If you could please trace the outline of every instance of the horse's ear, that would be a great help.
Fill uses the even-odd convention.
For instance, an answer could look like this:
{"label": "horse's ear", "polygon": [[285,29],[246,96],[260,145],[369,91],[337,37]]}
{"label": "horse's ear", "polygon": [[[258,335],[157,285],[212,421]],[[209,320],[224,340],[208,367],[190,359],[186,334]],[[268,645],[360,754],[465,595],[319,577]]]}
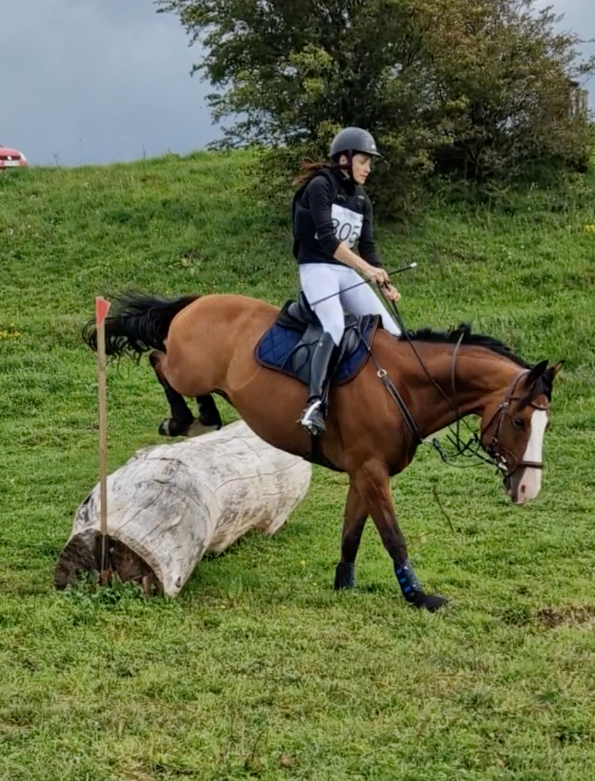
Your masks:
{"label": "horse's ear", "polygon": [[565,364],[564,360],[557,363],[548,368],[548,373],[551,377],[552,380],[560,373]]}
{"label": "horse's ear", "polygon": [[531,370],[528,374],[525,380],[525,386],[530,389],[542,377],[548,369],[548,359],[540,362],[535,366]]}

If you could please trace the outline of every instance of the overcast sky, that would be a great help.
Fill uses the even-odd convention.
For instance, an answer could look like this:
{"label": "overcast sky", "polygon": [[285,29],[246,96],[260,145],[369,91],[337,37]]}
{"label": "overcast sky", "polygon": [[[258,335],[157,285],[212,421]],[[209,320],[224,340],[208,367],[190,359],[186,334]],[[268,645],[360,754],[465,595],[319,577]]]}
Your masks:
{"label": "overcast sky", "polygon": [[[31,164],[54,164],[73,165],[130,160],[171,151],[183,154],[202,147],[219,135],[219,128],[213,125],[204,99],[211,87],[189,72],[201,54],[196,46],[188,47],[189,39],[176,16],[157,13],[152,0],[0,0],[0,144],[19,147]],[[553,0],[556,11],[567,14],[562,27],[577,30],[583,38],[595,38],[595,15],[590,8],[594,0]],[[595,102],[595,79],[589,86]],[[592,44],[584,51],[595,52]]]}

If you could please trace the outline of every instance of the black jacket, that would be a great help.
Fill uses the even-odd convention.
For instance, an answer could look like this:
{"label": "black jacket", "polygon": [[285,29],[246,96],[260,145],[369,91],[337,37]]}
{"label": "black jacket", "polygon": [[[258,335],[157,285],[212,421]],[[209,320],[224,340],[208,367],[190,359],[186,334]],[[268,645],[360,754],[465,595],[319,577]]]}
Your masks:
{"label": "black jacket", "polygon": [[372,204],[364,189],[338,172],[323,168],[294,195],[293,210],[294,255],[299,264],[318,262],[345,265],[333,257],[342,240],[352,249],[357,243],[360,256],[372,265],[381,267],[381,262],[376,250],[373,235],[373,221]]}

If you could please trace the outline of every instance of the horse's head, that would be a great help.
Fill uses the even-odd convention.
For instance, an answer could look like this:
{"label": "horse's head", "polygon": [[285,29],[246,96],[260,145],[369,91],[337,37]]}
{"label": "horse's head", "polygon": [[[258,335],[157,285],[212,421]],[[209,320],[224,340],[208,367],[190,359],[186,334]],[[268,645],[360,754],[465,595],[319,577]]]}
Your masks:
{"label": "horse's head", "polygon": [[481,441],[483,447],[497,462],[504,476],[504,488],[514,504],[523,504],[537,497],[541,487],[543,463],[542,450],[545,431],[549,426],[549,413],[553,382],[562,367],[563,362],[549,367],[547,361],[543,361],[530,370],[519,376],[507,390],[504,399],[488,407],[483,415]]}

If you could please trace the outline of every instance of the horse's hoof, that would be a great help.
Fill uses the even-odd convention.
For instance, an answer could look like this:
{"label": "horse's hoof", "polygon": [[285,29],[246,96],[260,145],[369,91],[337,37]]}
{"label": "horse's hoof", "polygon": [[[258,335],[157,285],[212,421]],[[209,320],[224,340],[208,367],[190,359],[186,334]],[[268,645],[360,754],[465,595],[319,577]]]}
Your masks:
{"label": "horse's hoof", "polygon": [[170,419],[165,419],[160,422],[158,429],[158,432],[160,435],[168,437],[171,436],[170,431],[170,423],[171,423]]}
{"label": "horse's hoof", "polygon": [[425,601],[423,606],[430,612],[435,612],[439,610],[448,604],[448,600],[438,595],[425,595]]}
{"label": "horse's hoof", "polygon": [[434,613],[449,603],[447,599],[437,595],[426,594],[423,592],[416,592],[415,597],[408,602],[419,609],[424,609]]}
{"label": "horse's hoof", "polygon": [[340,562],[336,568],[334,585],[334,589],[337,590],[352,589],[355,585],[355,568],[353,563],[344,563]]}
{"label": "horse's hoof", "polygon": [[188,429],[192,422],[190,424],[182,423],[174,418],[162,420],[159,425],[158,432],[161,435],[171,438],[185,435],[188,433]]}
{"label": "horse's hoof", "polygon": [[159,425],[159,433],[165,437],[183,437],[187,436],[189,427],[194,423],[194,418],[190,418],[187,420],[178,420],[178,418],[170,418],[161,421]]}

